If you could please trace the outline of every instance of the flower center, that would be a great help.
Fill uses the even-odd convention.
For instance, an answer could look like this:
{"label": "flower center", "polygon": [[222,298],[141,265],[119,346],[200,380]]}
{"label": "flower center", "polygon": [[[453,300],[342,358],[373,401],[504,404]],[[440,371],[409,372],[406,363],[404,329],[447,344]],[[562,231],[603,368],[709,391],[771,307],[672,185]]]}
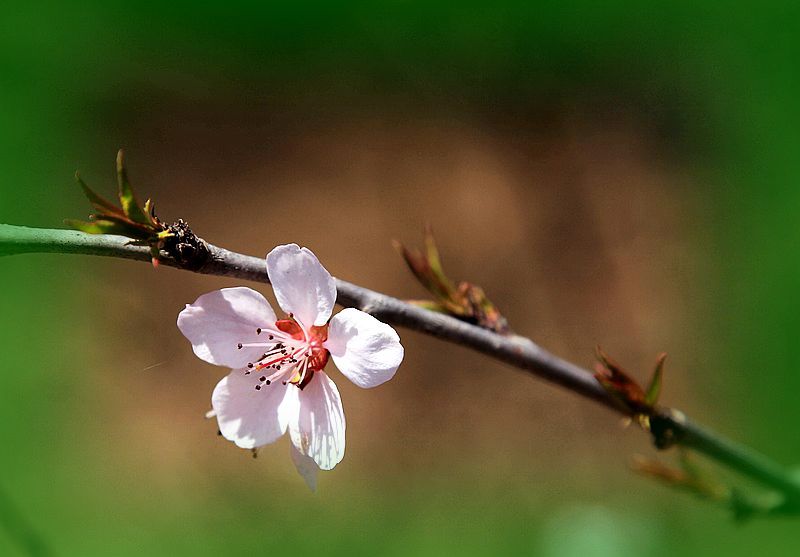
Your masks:
{"label": "flower center", "polygon": [[261,373],[254,390],[259,390],[279,380],[283,385],[292,384],[302,390],[308,385],[316,371],[321,371],[327,363],[331,353],[324,347],[328,332],[328,325],[312,326],[306,331],[290,314],[288,318],[276,321],[274,328],[259,328],[256,332],[259,336],[266,335],[266,342],[240,343],[236,346],[240,349],[254,347],[265,348],[264,354],[254,361],[247,364],[245,375],[253,373]]}

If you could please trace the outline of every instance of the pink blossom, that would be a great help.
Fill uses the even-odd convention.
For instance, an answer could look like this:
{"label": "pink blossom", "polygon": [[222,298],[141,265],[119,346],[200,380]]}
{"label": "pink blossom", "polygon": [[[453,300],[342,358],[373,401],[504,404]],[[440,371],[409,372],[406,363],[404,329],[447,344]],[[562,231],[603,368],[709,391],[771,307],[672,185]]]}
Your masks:
{"label": "pink blossom", "polygon": [[311,489],[315,489],[317,469],[330,470],[343,459],[345,447],[345,417],[337,387],[323,370],[330,357],[347,378],[360,387],[369,388],[382,384],[393,377],[402,360],[404,352],[397,333],[392,327],[357,309],[347,308],[331,317],[336,298],[336,282],[309,249],[290,244],[276,247],[266,257],[267,270],[279,307],[289,315],[279,320],[265,297],[247,287],[226,288],[202,295],[178,315],[178,327],[191,343],[195,354],[207,362],[233,369],[217,385],[212,395],[212,405],[222,435],[242,448],[251,449],[275,442],[288,430],[291,440],[293,462]]}

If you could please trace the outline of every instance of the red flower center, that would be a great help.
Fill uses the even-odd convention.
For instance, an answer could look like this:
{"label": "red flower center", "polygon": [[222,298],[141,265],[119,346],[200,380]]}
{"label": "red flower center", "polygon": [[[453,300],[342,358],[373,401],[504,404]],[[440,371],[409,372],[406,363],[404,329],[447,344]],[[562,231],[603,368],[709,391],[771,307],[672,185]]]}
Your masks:
{"label": "red flower center", "polygon": [[[261,390],[263,386],[268,386],[280,378],[284,385],[293,384],[302,390],[312,380],[314,373],[323,370],[331,354],[324,346],[328,336],[328,325],[314,326],[305,331],[291,314],[287,318],[276,321],[271,334],[269,330],[258,328],[256,333],[267,337],[267,342],[249,343],[239,343],[237,348],[252,347],[265,347],[266,351],[256,360],[247,364],[246,376],[254,372],[265,374],[259,377],[259,383],[255,385],[255,390]],[[263,373],[268,370],[272,370],[271,374]]]}
{"label": "red flower center", "polygon": [[306,361],[305,366],[299,366],[298,372],[289,381],[302,390],[312,379],[314,372],[323,370],[330,357],[329,351],[323,346],[328,336],[328,325],[318,326],[312,326],[306,334],[296,320],[289,318],[276,321],[276,327],[281,331],[291,336],[295,340],[306,343],[307,349],[303,356]]}

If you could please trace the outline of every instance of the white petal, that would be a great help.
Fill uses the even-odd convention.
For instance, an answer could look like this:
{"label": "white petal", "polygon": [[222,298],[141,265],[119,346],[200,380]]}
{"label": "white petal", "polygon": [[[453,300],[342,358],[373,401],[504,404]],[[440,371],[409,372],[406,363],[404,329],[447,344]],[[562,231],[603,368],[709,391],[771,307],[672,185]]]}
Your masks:
{"label": "white petal", "polygon": [[313,325],[324,325],[329,319],[336,300],[336,290],[335,281],[310,250],[306,248],[301,248],[295,244],[276,246],[266,257],[269,278],[279,305],[286,313],[292,313],[307,328]]}
{"label": "white petal", "polygon": [[238,349],[238,343],[259,342],[259,337],[256,332],[257,328],[274,327],[276,317],[268,302],[260,293],[244,286],[219,290],[202,295],[192,304],[188,305],[178,316],[177,325],[180,330],[192,344],[194,352],[198,357],[210,363],[233,368],[239,368],[254,360],[263,352],[263,348],[248,348]]}
{"label": "white petal", "polygon": [[287,396],[295,387],[283,385],[279,380],[269,385],[263,385],[259,391],[254,388],[259,382],[257,374],[244,375],[246,370],[237,369],[221,380],[216,386],[212,395],[212,406],[216,414],[220,431],[224,437],[240,447],[250,449],[274,442],[283,435],[289,422],[295,420],[298,409],[296,397]]}
{"label": "white petal", "polygon": [[404,353],[398,334],[392,327],[363,312],[353,308],[347,308],[337,314],[332,318],[325,347],[329,350],[338,369],[355,384],[363,388],[375,387],[391,379],[402,361]]}
{"label": "white petal", "polygon": [[323,372],[316,372],[309,384],[298,394],[300,403],[299,410],[295,420],[289,423],[289,430],[293,444],[301,453],[313,459],[321,470],[331,470],[343,459],[345,447],[345,419],[339,393],[333,381]]}
{"label": "white petal", "polygon": [[319,468],[313,459],[299,452],[299,451],[292,443],[290,445],[291,458],[298,472],[303,478],[309,488],[312,492],[316,492],[317,483],[317,479]]}

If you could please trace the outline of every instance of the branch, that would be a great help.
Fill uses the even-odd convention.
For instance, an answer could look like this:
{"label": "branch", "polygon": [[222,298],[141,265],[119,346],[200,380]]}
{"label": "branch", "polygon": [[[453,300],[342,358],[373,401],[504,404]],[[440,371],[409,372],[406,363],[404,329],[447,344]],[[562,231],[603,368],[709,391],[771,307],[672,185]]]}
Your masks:
{"label": "branch", "polygon": [[[591,372],[551,354],[527,338],[515,335],[506,336],[466,323],[448,315],[432,312],[397,299],[336,278],[337,304],[357,308],[391,324],[422,332],[441,339],[470,348],[556,384],[603,405],[617,412],[621,412],[619,405],[596,380]],[[772,460],[705,427],[692,421],[678,410],[660,407],[650,419],[650,428],[658,447],[675,443],[691,448],[783,494],[785,499],[779,510],[783,512],[797,512],[800,507],[800,482]],[[109,235],[91,235],[76,231],[32,228],[0,224],[0,256],[29,253],[69,253],[113,257],[150,262],[152,254],[148,247],[132,246],[127,238]],[[263,283],[269,283],[264,259],[234,252],[208,244],[209,256],[201,265],[193,265],[192,271],[204,274],[234,277]],[[162,256],[160,264],[185,269],[184,265],[172,258]]]}

